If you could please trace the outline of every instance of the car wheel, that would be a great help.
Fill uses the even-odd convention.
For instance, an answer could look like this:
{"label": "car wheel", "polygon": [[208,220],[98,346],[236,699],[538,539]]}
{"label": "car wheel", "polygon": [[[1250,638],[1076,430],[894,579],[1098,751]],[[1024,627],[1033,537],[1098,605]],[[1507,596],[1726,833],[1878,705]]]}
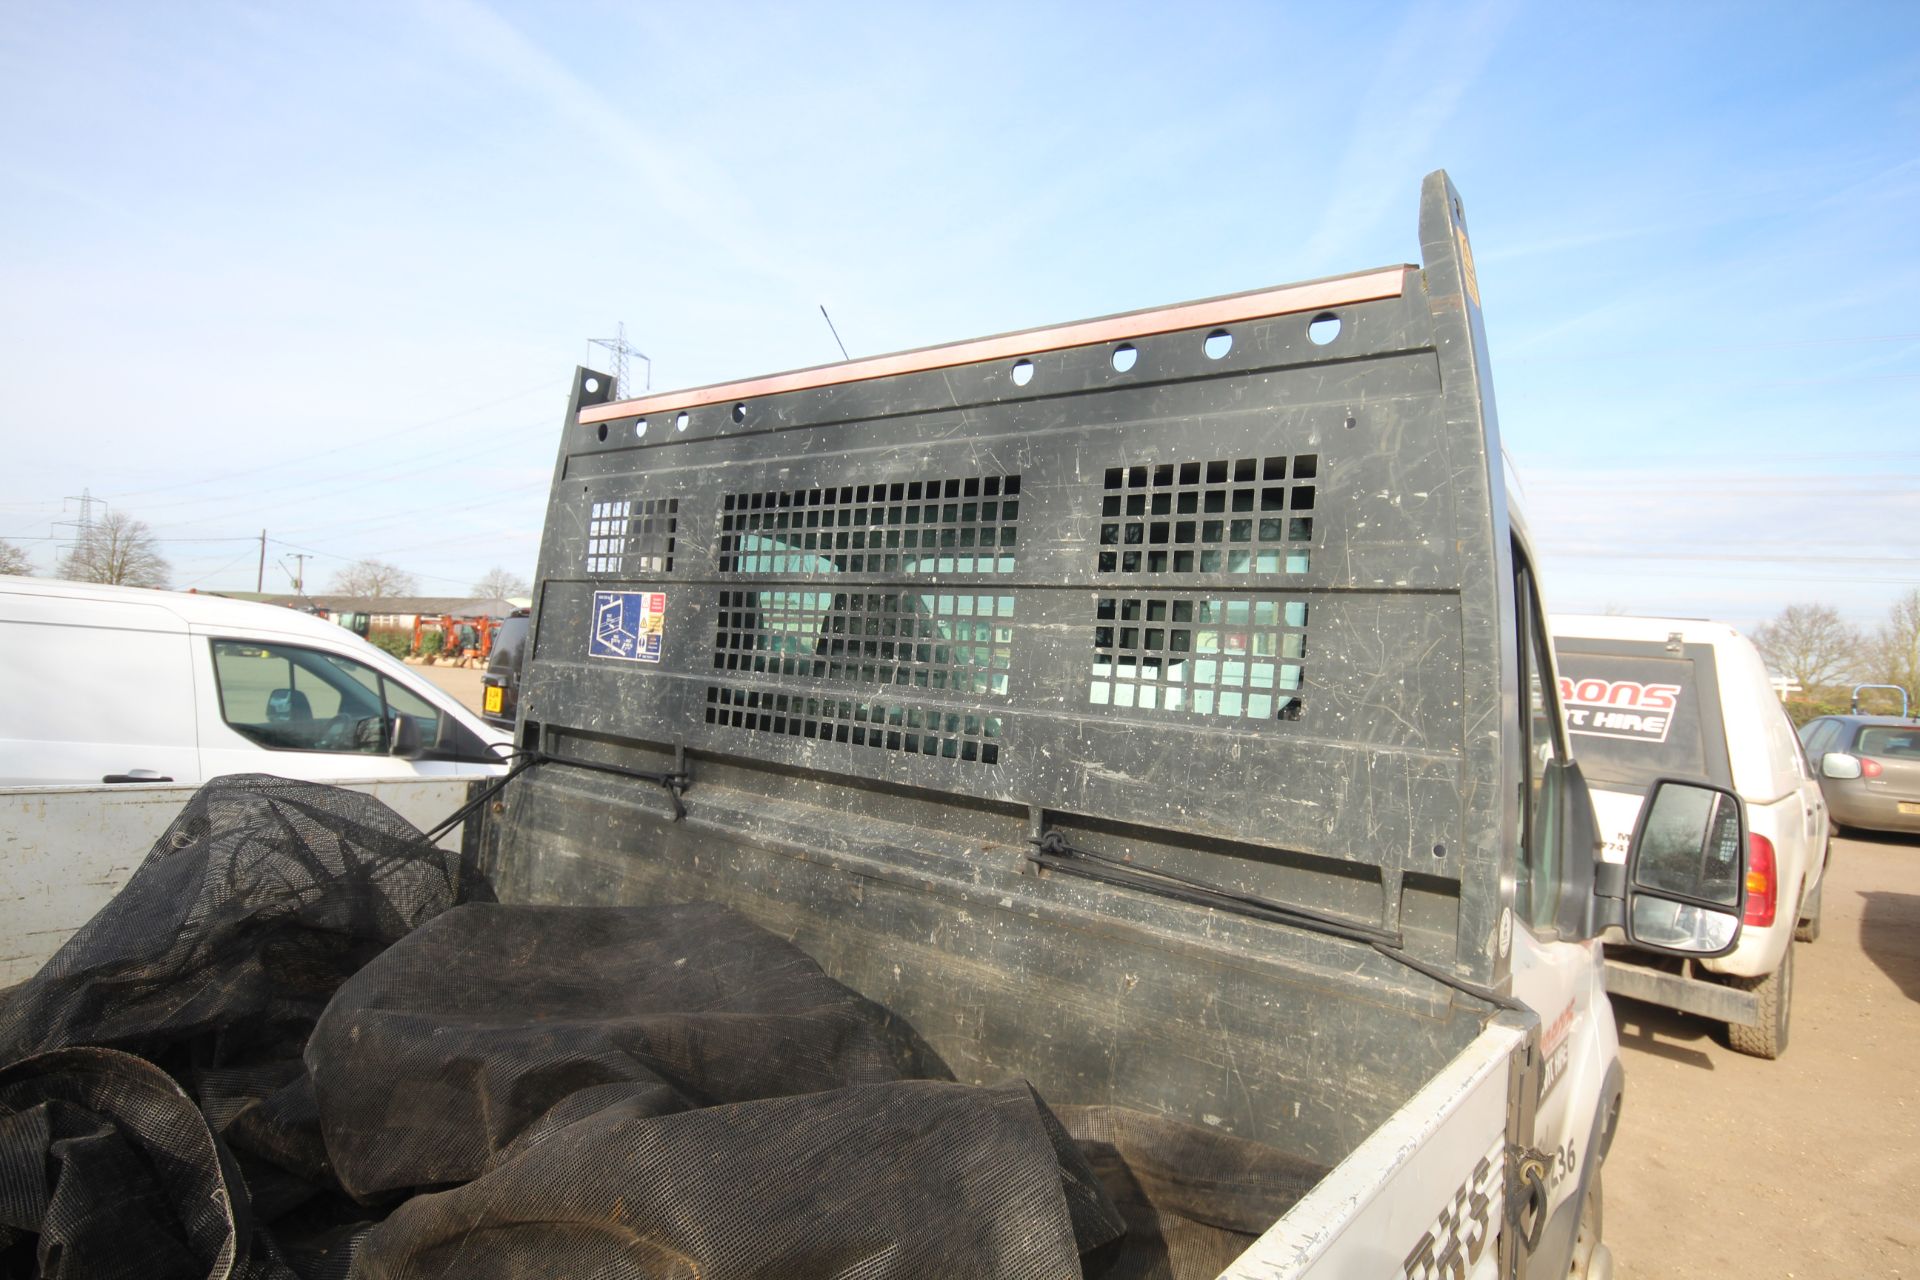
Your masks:
{"label": "car wheel", "polygon": [[1732,984],[1739,989],[1757,992],[1759,999],[1759,1024],[1752,1027],[1729,1024],[1729,1045],[1737,1052],[1770,1060],[1779,1058],[1788,1046],[1791,1014],[1794,952],[1791,941],[1779,967],[1774,973],[1758,978],[1735,978]]}
{"label": "car wheel", "polygon": [[1815,888],[1809,900],[1803,903],[1802,914],[1797,922],[1794,937],[1796,941],[1812,943],[1819,938],[1821,932],[1822,898],[1825,878],[1823,873],[1821,884]]}

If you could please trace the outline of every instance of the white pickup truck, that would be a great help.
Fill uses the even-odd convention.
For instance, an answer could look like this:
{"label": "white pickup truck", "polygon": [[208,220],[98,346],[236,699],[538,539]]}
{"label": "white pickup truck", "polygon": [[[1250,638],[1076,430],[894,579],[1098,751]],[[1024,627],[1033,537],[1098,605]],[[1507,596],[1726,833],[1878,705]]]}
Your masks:
{"label": "white pickup truck", "polygon": [[916,1028],[963,1083],[1025,1077],[1049,1102],[1128,1109],[1269,1145],[1328,1171],[1219,1274],[1253,1278],[1609,1274],[1600,1228],[1600,1173],[1623,1090],[1598,938],[1609,924],[1671,953],[1723,953],[1739,933],[1741,825],[1731,793],[1676,784],[1659,791],[1625,866],[1602,864],[1588,791],[1569,752],[1532,552],[1503,476],[1474,269],[1459,197],[1438,172],[1422,191],[1423,263],[725,384],[612,402],[606,374],[577,371],[548,512],[518,729],[523,756],[593,768],[535,767],[508,786],[487,832],[489,864],[502,900],[570,904],[718,901],[798,945],[828,972]]}
{"label": "white pickup truck", "polygon": [[1565,615],[1551,619],[1560,667],[1561,696],[1573,744],[1590,782],[1608,860],[1623,862],[1648,786],[1660,777],[1697,778],[1731,789],[1741,798],[1749,831],[1744,868],[1746,895],[1740,943],[1724,956],[1687,959],[1617,945],[1609,951],[1608,990],[1725,1022],[1731,1048],[1754,1056],[1777,1059],[1788,1046],[1791,1027],[1794,943],[1817,938],[1830,825],[1822,791],[1754,645],[1727,624],[1691,619]]}

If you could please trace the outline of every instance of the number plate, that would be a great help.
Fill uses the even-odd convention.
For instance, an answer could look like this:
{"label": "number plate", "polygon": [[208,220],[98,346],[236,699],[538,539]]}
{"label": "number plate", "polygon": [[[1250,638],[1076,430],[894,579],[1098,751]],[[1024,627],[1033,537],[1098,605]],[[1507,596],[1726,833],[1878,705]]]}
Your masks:
{"label": "number plate", "polygon": [[1920,815],[1920,803],[1913,802],[1902,801],[1898,803],[1898,812],[1904,815]]}
{"label": "number plate", "polygon": [[496,714],[501,712],[503,705],[504,688],[500,686],[492,686],[485,689],[484,696],[484,708],[487,713]]}

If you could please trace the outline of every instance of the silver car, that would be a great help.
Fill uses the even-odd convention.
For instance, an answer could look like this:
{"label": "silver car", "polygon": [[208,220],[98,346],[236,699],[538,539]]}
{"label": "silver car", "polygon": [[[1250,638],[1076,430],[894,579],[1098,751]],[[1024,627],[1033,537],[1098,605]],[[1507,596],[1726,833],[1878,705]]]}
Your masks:
{"label": "silver car", "polygon": [[1850,715],[1821,717],[1801,727],[1800,736],[1810,761],[1814,764],[1833,821],[1840,826],[1891,832],[1920,833],[1920,721]]}

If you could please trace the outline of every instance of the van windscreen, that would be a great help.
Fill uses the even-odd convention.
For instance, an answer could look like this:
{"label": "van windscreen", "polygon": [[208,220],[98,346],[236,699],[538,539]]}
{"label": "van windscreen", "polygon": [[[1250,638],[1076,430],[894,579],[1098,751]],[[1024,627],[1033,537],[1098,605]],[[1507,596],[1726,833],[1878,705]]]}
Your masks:
{"label": "van windscreen", "polygon": [[1657,777],[1718,778],[1727,772],[1723,734],[1716,725],[1703,729],[1702,683],[1698,659],[1692,656],[1629,656],[1624,654],[1582,652],[1572,646],[1582,642],[1562,640],[1556,643],[1561,699],[1575,757],[1589,781],[1640,790]]}

